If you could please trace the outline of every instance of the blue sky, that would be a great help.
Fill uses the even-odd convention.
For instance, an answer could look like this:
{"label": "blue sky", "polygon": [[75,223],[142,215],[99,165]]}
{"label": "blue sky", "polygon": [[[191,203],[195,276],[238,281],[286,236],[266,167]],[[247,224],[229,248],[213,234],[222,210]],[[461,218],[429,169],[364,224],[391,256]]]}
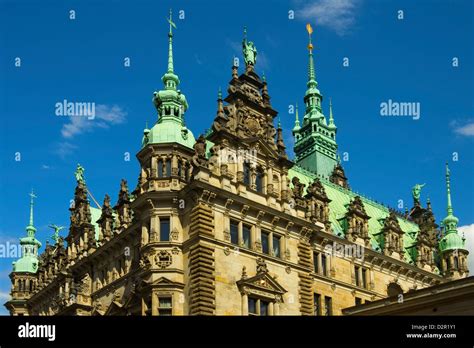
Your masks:
{"label": "blue sky", "polygon": [[[186,123],[196,137],[211,125],[216,112],[216,97],[219,86],[225,90],[230,79],[233,55],[240,57],[243,26],[248,26],[248,36],[257,46],[257,73],[265,72],[273,105],[280,115],[291,156],[294,115],[288,114],[289,104],[302,103],[307,75],[307,36],[304,25],[309,21],[314,29],[316,75],[327,112],[328,96],[332,98],[340,152],[349,152],[349,161],[343,163],[352,188],[376,200],[395,206],[400,198],[411,207],[411,187],[416,183],[427,183],[421,195],[424,202],[429,194],[438,221],[446,215],[444,163],[450,161],[454,209],[468,238],[474,233],[474,201],[473,28],[472,1],[377,1],[373,0],[301,1],[219,1],[23,1],[0,1],[0,196],[0,243],[15,242],[24,235],[28,217],[29,192],[33,187],[37,195],[35,218],[38,239],[44,243],[52,234],[48,223],[69,225],[69,201],[73,196],[75,184],[73,172],[78,161],[84,166],[89,189],[101,203],[106,192],[116,199],[121,178],[125,178],[133,188],[139,174],[135,155],[139,149],[145,122],[154,123],[157,117],[151,98],[154,91],[160,89],[167,62],[167,17],[170,6],[174,10],[177,27],[174,37],[175,70],[181,80],[180,88],[189,100]],[[55,103],[64,101],[93,102],[98,106],[96,119],[88,122],[55,115]],[[379,104],[388,100],[421,103],[421,117],[417,120],[407,117],[381,117]],[[0,258],[0,302],[5,302],[10,286],[11,258]],[[123,67],[126,56],[130,58],[131,67]],[[349,58],[349,67],[343,67],[343,57]],[[21,67],[15,67],[15,58],[21,58]],[[453,57],[458,57],[459,65],[453,68]],[[70,10],[75,10],[75,20],[70,20]],[[180,10],[184,11],[184,19],[176,18]],[[403,20],[397,19],[399,9],[403,11]],[[295,19],[289,19],[289,11],[295,11]],[[458,153],[458,161],[452,161],[454,152]],[[130,161],[125,160],[127,151],[132,156]],[[19,151],[22,161],[14,161]]]}

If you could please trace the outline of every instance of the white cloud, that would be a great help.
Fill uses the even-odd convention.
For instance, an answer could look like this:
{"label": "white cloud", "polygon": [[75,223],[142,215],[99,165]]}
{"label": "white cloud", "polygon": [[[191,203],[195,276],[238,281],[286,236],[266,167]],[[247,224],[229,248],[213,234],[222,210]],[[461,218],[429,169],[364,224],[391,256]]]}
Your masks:
{"label": "white cloud", "polygon": [[461,235],[465,234],[464,235],[466,239],[466,247],[469,252],[468,259],[468,267],[470,271],[470,275],[474,275],[474,224],[470,224],[472,225],[467,225],[458,227],[458,231]]}
{"label": "white cloud", "polygon": [[112,125],[123,123],[127,114],[126,112],[116,105],[111,106],[105,105],[97,105],[95,108],[95,117],[71,116],[68,123],[64,125],[61,131],[62,136],[69,139],[74,137],[75,135],[91,131],[96,128],[108,128]]}
{"label": "white cloud", "polygon": [[457,126],[454,128],[454,132],[460,135],[467,136],[474,136],[474,122],[470,122],[472,123],[468,123],[462,126]]}
{"label": "white cloud", "polygon": [[236,56],[241,54],[242,50],[242,43],[240,42],[235,41],[228,38],[226,38],[225,43],[231,48],[233,52]]}
{"label": "white cloud", "polygon": [[360,1],[361,0],[316,0],[305,5],[297,11],[302,19],[309,21],[315,26],[323,26],[335,31],[339,35],[345,35],[355,22],[356,8]]}
{"label": "white cloud", "polygon": [[8,301],[11,297],[10,293],[2,291],[0,291],[0,302],[4,301]]}
{"label": "white cloud", "polygon": [[68,142],[60,142],[54,145],[55,147],[54,153],[55,153],[60,157],[63,159],[74,152],[77,148],[77,146],[72,144]]}

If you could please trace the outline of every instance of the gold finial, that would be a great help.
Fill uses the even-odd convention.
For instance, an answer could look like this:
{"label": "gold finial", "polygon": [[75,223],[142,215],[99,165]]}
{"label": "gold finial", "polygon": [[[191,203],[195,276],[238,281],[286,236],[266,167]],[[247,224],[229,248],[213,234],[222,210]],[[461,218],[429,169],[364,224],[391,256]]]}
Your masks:
{"label": "gold finial", "polygon": [[311,27],[310,23],[307,23],[306,28],[307,31],[309,36],[309,41],[308,48],[310,51],[314,48],[313,47],[311,39],[311,36],[313,32],[313,28]]}

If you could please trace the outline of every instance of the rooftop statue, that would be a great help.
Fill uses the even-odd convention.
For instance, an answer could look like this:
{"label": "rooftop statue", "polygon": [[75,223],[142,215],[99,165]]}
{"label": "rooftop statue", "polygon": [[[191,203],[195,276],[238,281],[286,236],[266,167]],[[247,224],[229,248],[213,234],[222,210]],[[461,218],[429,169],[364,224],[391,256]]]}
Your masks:
{"label": "rooftop statue", "polygon": [[50,238],[56,243],[54,244],[58,244],[60,239],[59,232],[61,230],[65,228],[66,227],[55,225],[56,224],[51,224],[48,226],[54,230],[54,233],[52,237]]}
{"label": "rooftop statue", "polygon": [[246,27],[244,30],[244,39],[242,43],[244,59],[246,65],[251,65],[255,66],[256,62],[257,51],[255,46],[253,42],[249,41],[247,41],[246,34]]}
{"label": "rooftop statue", "polygon": [[420,197],[421,189],[427,184],[416,184],[412,189],[412,193],[415,205],[420,205]]}
{"label": "rooftop statue", "polygon": [[75,172],[75,176],[78,184],[79,183],[85,184],[84,172],[85,170],[79,163]]}

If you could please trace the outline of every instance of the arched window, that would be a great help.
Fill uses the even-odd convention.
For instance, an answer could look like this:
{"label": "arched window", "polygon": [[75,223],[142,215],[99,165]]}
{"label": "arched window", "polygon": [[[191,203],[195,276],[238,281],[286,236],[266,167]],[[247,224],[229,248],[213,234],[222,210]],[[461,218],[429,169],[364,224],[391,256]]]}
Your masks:
{"label": "arched window", "polygon": [[459,269],[459,263],[458,258],[456,255],[454,258],[454,267],[455,269]]}

